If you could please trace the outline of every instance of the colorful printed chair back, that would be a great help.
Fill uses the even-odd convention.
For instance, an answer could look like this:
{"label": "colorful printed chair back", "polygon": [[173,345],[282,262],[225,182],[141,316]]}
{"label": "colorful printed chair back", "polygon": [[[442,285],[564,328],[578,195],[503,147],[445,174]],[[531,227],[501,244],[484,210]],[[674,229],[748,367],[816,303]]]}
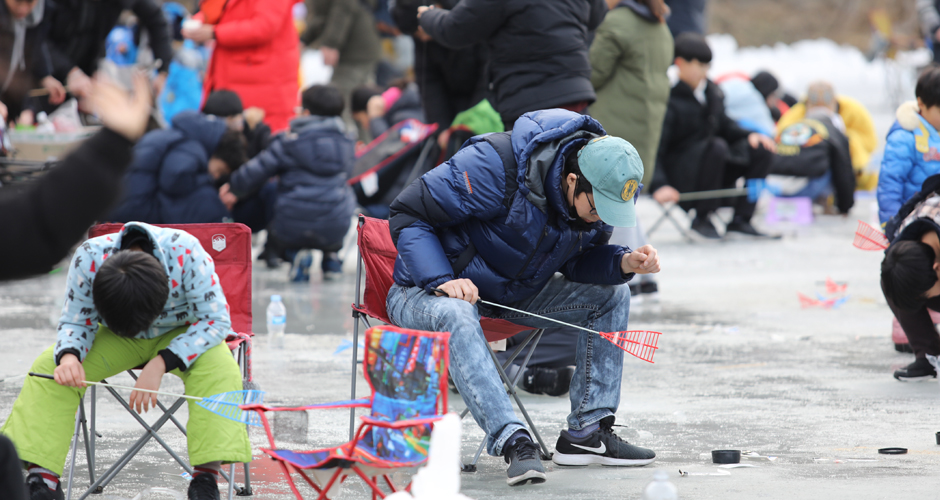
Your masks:
{"label": "colorful printed chair back", "polygon": [[[363,365],[366,378],[373,390],[372,413],[373,418],[392,422],[433,416],[447,413],[447,373],[449,362],[448,333],[415,331],[389,326],[369,328],[366,334],[366,351]],[[371,434],[365,436],[360,446],[366,448],[380,460],[410,463],[421,462],[427,458],[431,425],[420,425],[399,430],[373,427]]]}

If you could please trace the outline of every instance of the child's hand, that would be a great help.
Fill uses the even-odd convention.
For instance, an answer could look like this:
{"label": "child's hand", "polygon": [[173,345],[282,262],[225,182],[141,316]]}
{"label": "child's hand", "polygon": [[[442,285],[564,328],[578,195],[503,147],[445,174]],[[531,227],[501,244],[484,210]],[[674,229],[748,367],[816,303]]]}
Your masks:
{"label": "child's hand", "polygon": [[59,366],[55,368],[54,373],[55,381],[60,385],[72,387],[86,387],[85,380],[85,373],[82,365],[77,356],[68,352],[61,357]]}
{"label": "child's hand", "polygon": [[[158,355],[145,365],[135,385],[135,388],[158,391],[161,385],[162,377],[166,371],[165,363],[162,356]],[[156,407],[157,401],[157,394],[134,391],[130,394],[129,405],[139,413],[147,412],[150,407]]]}
{"label": "child's hand", "polygon": [[626,274],[630,273],[647,274],[658,273],[660,270],[660,261],[658,255],[658,251],[650,245],[645,245],[623,256],[621,263],[621,270]]}

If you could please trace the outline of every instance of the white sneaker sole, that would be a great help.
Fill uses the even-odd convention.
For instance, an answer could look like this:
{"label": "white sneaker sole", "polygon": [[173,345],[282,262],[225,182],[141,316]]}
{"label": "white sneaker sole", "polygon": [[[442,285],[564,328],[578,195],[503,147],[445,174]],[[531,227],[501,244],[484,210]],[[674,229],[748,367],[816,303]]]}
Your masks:
{"label": "white sneaker sole", "polygon": [[906,382],[936,382],[938,377],[929,375],[928,376],[910,377],[895,377],[897,381]]}
{"label": "white sneaker sole", "polygon": [[637,467],[647,465],[655,461],[655,458],[649,459],[620,459],[598,455],[586,454],[565,454],[555,451],[551,460],[557,465],[570,466],[583,466],[596,464],[610,466]]}
{"label": "white sneaker sole", "polygon": [[507,484],[510,486],[520,486],[530,482],[533,484],[538,484],[546,482],[546,473],[535,470],[531,470],[519,476],[507,478]]}

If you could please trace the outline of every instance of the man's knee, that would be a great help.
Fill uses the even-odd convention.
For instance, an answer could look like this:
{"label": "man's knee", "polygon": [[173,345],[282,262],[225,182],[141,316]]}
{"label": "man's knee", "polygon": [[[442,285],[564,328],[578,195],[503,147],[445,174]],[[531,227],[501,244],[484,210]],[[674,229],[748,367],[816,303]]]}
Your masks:
{"label": "man's knee", "polygon": [[712,140],[707,150],[706,155],[712,162],[726,162],[730,154],[730,148],[726,140],[720,137],[714,137]]}

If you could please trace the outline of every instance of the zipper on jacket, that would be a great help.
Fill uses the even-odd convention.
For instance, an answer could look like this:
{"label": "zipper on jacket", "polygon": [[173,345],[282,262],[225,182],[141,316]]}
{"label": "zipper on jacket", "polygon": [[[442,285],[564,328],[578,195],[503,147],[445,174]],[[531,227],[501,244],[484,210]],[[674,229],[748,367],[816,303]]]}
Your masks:
{"label": "zipper on jacket", "polygon": [[527,268],[529,264],[535,255],[538,251],[541,243],[543,239],[548,233],[547,226],[543,226],[543,230],[537,242],[533,251],[527,258],[524,263],[522,267],[515,277],[515,278],[519,278]]}

